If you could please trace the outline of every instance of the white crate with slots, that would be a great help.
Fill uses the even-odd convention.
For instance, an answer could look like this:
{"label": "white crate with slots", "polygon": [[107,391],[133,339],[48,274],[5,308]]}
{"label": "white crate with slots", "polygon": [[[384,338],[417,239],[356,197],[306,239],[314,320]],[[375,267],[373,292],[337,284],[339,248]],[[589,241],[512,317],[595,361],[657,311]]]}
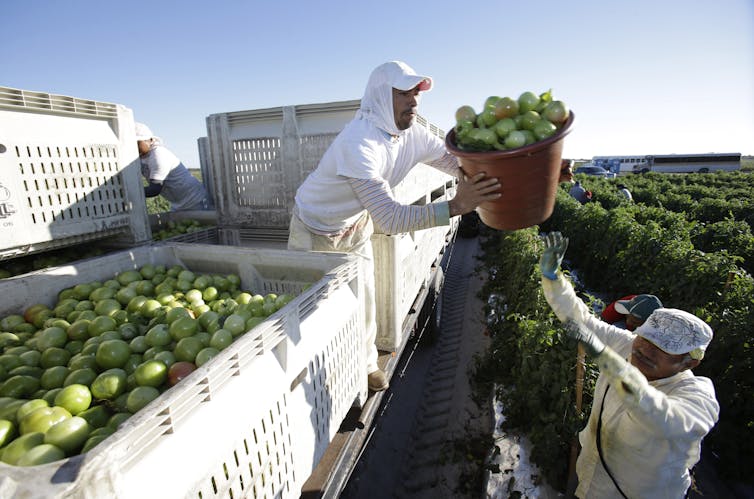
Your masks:
{"label": "white crate with slots", "polygon": [[221,225],[249,225],[259,227],[288,227],[295,191],[309,172],[313,170],[329,145],[345,124],[354,116],[359,104],[357,100],[322,104],[302,105],[214,114],[206,118],[214,187],[214,199]]}
{"label": "white crate with slots", "polygon": [[3,497],[163,498],[220,497],[296,498],[351,406],[363,403],[366,396],[363,309],[363,283],[354,257],[343,254],[320,254],[193,244],[168,243],[136,248],[0,282],[0,292],[4,297],[2,314],[17,313],[37,301],[51,306],[60,290],[82,282],[101,281],[127,269],[137,269],[147,263],[158,265],[181,265],[197,272],[239,274],[243,288],[257,292],[294,293],[298,296],[125,422],[116,432],[88,453],[48,464],[25,468],[0,463],[0,489]]}
{"label": "white crate with slots", "polygon": [[[356,100],[214,114],[207,118],[207,142],[211,153],[205,161],[211,161],[211,168],[204,164],[202,168],[213,172],[215,190],[214,195],[223,244],[285,244],[296,190],[310,172],[315,169],[321,157],[340,131],[353,117],[361,102]],[[404,339],[402,333],[402,321],[427,277],[429,266],[442,250],[448,235],[454,233],[457,223],[455,219],[452,225],[395,236],[375,234],[372,240],[375,250],[375,279],[377,306],[378,347],[394,352]],[[424,205],[452,192],[455,184],[454,178],[428,165],[418,164],[394,190],[394,197],[402,203]],[[419,115],[417,123],[444,140],[444,132]]]}
{"label": "white crate with slots", "polygon": [[[407,338],[403,337],[403,321],[408,315],[421,288],[432,284],[427,282],[429,268],[439,260],[446,246],[455,232],[459,216],[451,220],[451,225],[416,231],[405,234],[394,235],[374,234],[372,240],[375,262],[375,288],[377,308],[377,334],[376,343],[379,349],[387,351],[398,351]],[[446,190],[440,189],[434,192],[442,192],[441,200],[452,198],[454,190],[450,188]]]}
{"label": "white crate with slots", "polygon": [[[354,116],[359,107],[360,100],[292,106],[213,114],[207,118],[209,156],[203,155],[202,171],[212,170],[215,204],[217,208],[219,224],[223,226],[244,226],[262,228],[288,228],[293,208],[295,193],[308,174],[315,169],[324,153],[340,131]],[[396,198],[402,202],[411,203],[444,184],[451,177],[427,165],[419,165],[394,189]],[[444,140],[443,131],[418,116],[417,124],[428,128],[433,133]],[[206,165],[207,161],[211,161],[211,168]]]}
{"label": "white crate with slots", "polygon": [[120,240],[128,246],[148,241],[150,237],[131,110],[124,106],[46,93],[0,87],[0,260],[108,237]]}

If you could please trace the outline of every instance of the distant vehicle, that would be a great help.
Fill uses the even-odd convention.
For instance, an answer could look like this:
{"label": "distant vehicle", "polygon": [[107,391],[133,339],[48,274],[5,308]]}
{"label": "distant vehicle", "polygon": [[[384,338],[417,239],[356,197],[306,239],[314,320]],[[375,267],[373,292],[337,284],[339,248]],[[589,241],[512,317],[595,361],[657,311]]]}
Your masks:
{"label": "distant vehicle", "polygon": [[636,167],[642,167],[647,165],[647,156],[643,155],[628,155],[624,156],[594,156],[591,163],[597,166],[599,166],[618,175],[623,174],[629,174],[635,171]]}
{"label": "distant vehicle", "polygon": [[679,154],[663,155],[654,155],[646,156],[646,164],[638,164],[633,167],[633,173],[646,173],[650,171],[661,173],[706,173],[716,171],[731,171],[740,170],[741,166],[741,153],[725,153],[721,154],[711,153],[709,154],[697,154],[683,155]]}
{"label": "distant vehicle", "polygon": [[606,178],[615,178],[616,174],[605,169],[600,166],[595,165],[591,164],[587,164],[579,167],[574,170],[574,174],[584,174],[588,175],[601,177]]}

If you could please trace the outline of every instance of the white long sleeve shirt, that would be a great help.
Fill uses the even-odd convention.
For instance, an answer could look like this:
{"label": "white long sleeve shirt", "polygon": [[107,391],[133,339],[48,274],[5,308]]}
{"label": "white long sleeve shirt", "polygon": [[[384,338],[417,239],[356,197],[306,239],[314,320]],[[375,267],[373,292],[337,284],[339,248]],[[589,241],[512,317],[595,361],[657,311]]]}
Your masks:
{"label": "white long sleeve shirt", "polygon": [[319,233],[326,234],[336,233],[352,225],[367,208],[377,227],[384,233],[392,234],[449,224],[449,210],[447,202],[429,204],[424,206],[404,205],[395,200],[392,189],[405,178],[413,167],[420,163],[424,163],[456,176],[460,175],[457,160],[447,152],[442,141],[420,125],[414,125],[397,137],[392,136],[365,119],[356,118],[345,127],[325,153],[318,166],[298,189],[295,197],[298,215],[304,224]]}
{"label": "white long sleeve shirt", "polygon": [[[699,461],[702,439],[718,421],[719,407],[712,382],[708,378],[696,376],[688,369],[670,377],[649,382],[635,405],[622,399],[616,389],[608,391],[602,416],[602,448],[606,463],[621,488],[628,498],[683,498],[691,482],[689,470]],[[601,405],[608,386],[606,375],[600,375],[597,382],[592,410],[586,427],[578,434],[582,449],[577,460],[577,473],[579,482],[576,494],[580,499],[621,497],[611,479],[602,466],[596,446],[596,434]],[[541,279],[546,299],[561,320],[571,317],[593,331],[605,344],[630,361],[631,349],[635,334],[604,322],[590,313],[588,308],[576,295],[571,286],[561,274],[556,281]]]}
{"label": "white long sleeve shirt", "polygon": [[423,206],[403,205],[394,198],[393,190],[419,162],[427,164],[460,179],[461,173],[457,159],[448,153],[442,140],[424,127],[415,123],[403,131],[396,126],[392,90],[415,75],[406,65],[398,65],[403,74],[396,73],[394,64],[388,63],[377,67],[370,76],[356,116],[340,132],[321,159],[317,167],[297,190],[295,198],[297,216],[311,232],[326,235],[337,234],[351,227],[367,209],[376,227],[383,233],[394,234],[449,224],[449,205],[447,201],[431,203]]}

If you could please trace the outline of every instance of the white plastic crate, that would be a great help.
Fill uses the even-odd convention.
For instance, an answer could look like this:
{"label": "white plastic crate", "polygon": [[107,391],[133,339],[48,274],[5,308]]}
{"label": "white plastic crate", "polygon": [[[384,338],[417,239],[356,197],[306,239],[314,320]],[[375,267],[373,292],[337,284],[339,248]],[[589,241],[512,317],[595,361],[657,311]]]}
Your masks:
{"label": "white plastic crate", "polygon": [[[295,193],[308,174],[315,169],[324,153],[340,131],[354,116],[360,105],[358,100],[212,114],[207,119],[207,126],[210,155],[205,161],[211,163],[214,191],[213,195],[220,225],[265,228],[288,228],[293,208]],[[413,203],[424,194],[441,186],[452,177],[425,165],[418,165],[395,190],[396,198],[403,202]],[[444,140],[443,131],[418,116],[417,122]]]}
{"label": "white plastic crate", "polygon": [[0,260],[107,237],[118,239],[128,246],[148,241],[150,237],[131,110],[123,106],[52,94],[0,87]]}
{"label": "white plastic crate", "polygon": [[[375,263],[375,289],[377,308],[377,332],[376,343],[379,349],[389,351],[398,351],[405,340],[403,336],[403,323],[422,287],[429,286],[430,267],[438,261],[457,228],[459,217],[453,217],[450,226],[443,226],[396,235],[373,234],[372,239]],[[453,198],[454,188],[435,190],[436,194],[442,193],[438,200]]]}
{"label": "white plastic crate", "polygon": [[[376,320],[378,333],[376,343],[381,350],[390,351],[397,351],[404,342],[403,324],[421,288],[428,284],[431,266],[440,258],[448,243],[457,229],[461,217],[453,217],[449,226],[443,226],[397,235],[374,234],[371,239],[374,252],[375,284],[375,298],[377,306]],[[235,246],[258,247],[285,249],[288,231],[267,229],[230,227],[222,227],[201,242]],[[442,188],[435,189],[434,194],[442,193],[442,199],[452,198],[454,188]]]}
{"label": "white plastic crate", "polygon": [[349,409],[366,401],[363,308],[363,283],[354,257],[343,254],[306,253],[207,245],[170,243],[141,247],[0,282],[0,293],[10,298],[3,303],[2,314],[17,313],[36,301],[52,305],[59,291],[81,282],[100,281],[126,269],[136,269],[145,264],[182,265],[197,272],[236,273],[241,277],[242,287],[256,292],[295,293],[297,297],[128,420],[118,431],[88,453],[54,463],[26,468],[0,464],[0,489],[3,497],[81,497],[86,498],[129,497],[299,497],[301,486],[317,464]]}

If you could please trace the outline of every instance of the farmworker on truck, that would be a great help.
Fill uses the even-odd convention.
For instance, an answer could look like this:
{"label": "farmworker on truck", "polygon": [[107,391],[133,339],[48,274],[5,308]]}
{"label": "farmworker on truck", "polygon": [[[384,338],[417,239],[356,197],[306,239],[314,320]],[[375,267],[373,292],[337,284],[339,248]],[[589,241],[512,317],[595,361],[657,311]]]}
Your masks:
{"label": "farmworker on truck", "polygon": [[160,138],[155,136],[147,126],[141,123],[135,123],[137,144],[141,165],[141,173],[148,183],[144,188],[145,197],[153,197],[161,195],[171,202],[171,211],[190,210],[206,210],[211,208],[206,190],[201,182],[195,178],[177,157],[163,145]]}
{"label": "farmworker on truck", "polygon": [[642,294],[638,295],[627,295],[613,302],[607,306],[600,316],[604,321],[632,331],[645,322],[648,317],[655,309],[663,307],[662,303],[656,296],[648,294]]}
{"label": "farmworker on truck", "polygon": [[579,482],[575,496],[582,498],[683,498],[691,483],[690,469],[699,461],[702,439],[718,421],[719,407],[711,379],[694,375],[691,370],[699,364],[712,338],[712,331],[708,324],[691,314],[677,309],[659,308],[653,311],[647,320],[632,333],[599,320],[576,295],[571,285],[558,270],[569,241],[555,231],[545,236],[545,249],[540,261],[544,294],[557,317],[566,324],[567,333],[581,342],[589,353],[595,357],[600,373],[596,384],[593,406],[586,428],[578,434],[581,448],[576,467]]}
{"label": "farmworker on truck", "polygon": [[[496,178],[487,178],[481,173],[468,180],[463,177],[456,158],[447,152],[443,141],[415,122],[420,93],[432,87],[432,78],[417,74],[404,62],[392,61],[378,66],[370,75],[359,109],[354,119],[345,126],[322,157],[318,166],[297,189],[287,248],[298,250],[347,252],[361,256],[366,278],[367,369],[369,388],[375,392],[388,388],[387,376],[377,367],[378,353],[374,342],[376,337],[373,254],[370,238],[374,224],[387,234],[395,234],[449,224],[449,218],[472,212],[480,203],[500,198],[500,184]],[[456,195],[452,200],[433,203],[423,206],[403,205],[395,200],[392,190],[417,163],[425,163],[458,178]]]}

